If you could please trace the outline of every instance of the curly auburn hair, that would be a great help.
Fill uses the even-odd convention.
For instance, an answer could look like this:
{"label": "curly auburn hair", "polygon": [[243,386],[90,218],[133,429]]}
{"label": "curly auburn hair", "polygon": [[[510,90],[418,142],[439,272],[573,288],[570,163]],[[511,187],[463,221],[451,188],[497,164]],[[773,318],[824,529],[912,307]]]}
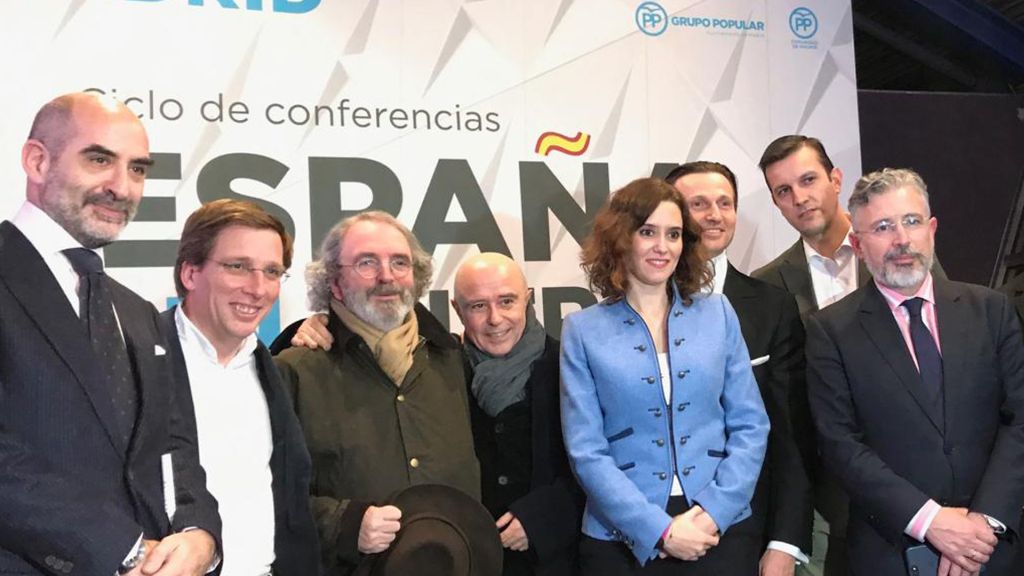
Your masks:
{"label": "curly auburn hair", "polygon": [[[614,193],[595,218],[592,230],[583,243],[580,266],[586,274],[592,291],[596,291],[603,297],[617,300],[625,297],[629,282],[628,258],[632,249],[634,235],[662,202],[671,202],[678,207],[683,218],[683,249],[672,277],[685,304],[689,305],[692,301],[691,296],[710,284],[712,276],[696,225],[689,216],[685,202],[680,194],[664,180],[656,178],[641,178],[633,181]],[[666,282],[666,290],[671,298],[672,292],[671,285]]]}

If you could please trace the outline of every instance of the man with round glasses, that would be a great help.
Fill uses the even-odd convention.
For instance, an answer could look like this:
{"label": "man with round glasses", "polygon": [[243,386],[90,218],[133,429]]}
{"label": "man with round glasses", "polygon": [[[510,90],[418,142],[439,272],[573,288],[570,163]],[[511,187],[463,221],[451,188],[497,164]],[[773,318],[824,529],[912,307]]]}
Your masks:
{"label": "man with round glasses", "polygon": [[445,484],[480,498],[479,467],[473,450],[464,366],[459,345],[428,309],[416,303],[431,283],[432,259],[406,227],[387,213],[371,210],[341,221],[325,236],[318,257],[305,271],[310,309],[329,310],[328,328],[335,344],[329,350],[292,347],[277,355],[278,366],[292,394],[313,462],[312,501],[327,575],[350,574],[365,556],[387,550],[403,522],[401,509],[383,504],[392,493],[416,484]]}

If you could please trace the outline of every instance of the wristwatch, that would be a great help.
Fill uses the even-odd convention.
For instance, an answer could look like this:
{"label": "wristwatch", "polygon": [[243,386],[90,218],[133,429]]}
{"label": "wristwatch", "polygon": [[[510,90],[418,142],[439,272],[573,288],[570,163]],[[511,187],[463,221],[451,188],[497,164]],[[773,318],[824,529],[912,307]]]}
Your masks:
{"label": "wristwatch", "polygon": [[998,535],[1004,534],[1006,531],[1006,526],[1001,523],[1001,522],[990,516],[983,514],[984,518],[985,518],[987,523],[994,533]]}
{"label": "wristwatch", "polygon": [[119,566],[116,572],[117,576],[123,576],[129,573],[141,564],[145,559],[147,550],[145,540],[142,540],[134,556],[127,559]]}

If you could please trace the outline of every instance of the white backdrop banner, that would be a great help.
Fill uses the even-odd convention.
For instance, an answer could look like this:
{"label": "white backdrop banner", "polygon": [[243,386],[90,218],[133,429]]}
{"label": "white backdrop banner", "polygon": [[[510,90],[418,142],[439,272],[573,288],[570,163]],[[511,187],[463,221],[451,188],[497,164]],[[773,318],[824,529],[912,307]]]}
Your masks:
{"label": "white backdrop banner", "polygon": [[252,198],[283,219],[297,239],[293,278],[283,287],[280,305],[260,329],[265,338],[306,312],[303,270],[328,228],[347,215],[370,208],[389,210],[410,226],[435,258],[436,274],[426,305],[459,328],[447,305],[455,268],[463,258],[478,251],[505,251],[523,264],[545,324],[556,331],[562,314],[593,301],[578,265],[579,244],[607,194],[634,178],[663,173],[677,163],[699,159],[722,161],[736,171],[740,186],[738,231],[729,257],[741,270],[751,270],[780,252],[797,237],[775,209],[755,163],[769,140],[789,132],[819,136],[850,183],[860,175],[860,160],[851,7],[847,0],[740,0],[647,2],[608,0],[4,0],[0,21],[4,114],[0,116],[0,215],[10,217],[25,197],[19,153],[36,109],[55,95],[80,89],[109,94],[128,104],[146,124],[156,163],[137,219],[105,254],[111,273],[163,309],[174,294],[171,270],[182,223],[201,203],[224,197]]}

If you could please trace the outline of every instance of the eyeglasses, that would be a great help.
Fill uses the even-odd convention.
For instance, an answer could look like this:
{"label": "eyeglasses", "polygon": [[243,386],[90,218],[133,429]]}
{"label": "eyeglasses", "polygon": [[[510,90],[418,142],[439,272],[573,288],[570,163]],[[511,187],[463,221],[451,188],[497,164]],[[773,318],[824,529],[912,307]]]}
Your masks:
{"label": "eyeglasses", "polygon": [[290,276],[284,268],[274,266],[270,266],[265,268],[257,268],[243,262],[226,262],[213,260],[215,263],[221,266],[228,275],[236,277],[249,277],[254,272],[258,272],[262,273],[265,279],[272,282],[285,282]]}
{"label": "eyeglasses", "polygon": [[898,232],[898,228],[901,227],[909,234],[919,230],[926,225],[927,220],[920,215],[916,214],[908,214],[896,221],[889,219],[884,219],[877,222],[869,229],[864,231],[854,231],[860,234],[869,234],[882,237],[894,237]]}
{"label": "eyeglasses", "polygon": [[[368,256],[357,259],[353,264],[343,264],[339,266],[342,268],[352,268],[358,274],[365,279],[373,279],[378,277],[382,270],[383,266],[381,261],[375,257]],[[402,256],[393,257],[388,260],[388,266],[393,276],[400,278],[404,277],[410,273],[413,266],[410,259]]]}

